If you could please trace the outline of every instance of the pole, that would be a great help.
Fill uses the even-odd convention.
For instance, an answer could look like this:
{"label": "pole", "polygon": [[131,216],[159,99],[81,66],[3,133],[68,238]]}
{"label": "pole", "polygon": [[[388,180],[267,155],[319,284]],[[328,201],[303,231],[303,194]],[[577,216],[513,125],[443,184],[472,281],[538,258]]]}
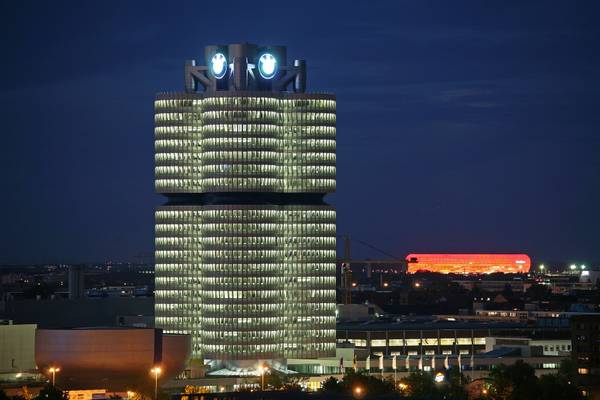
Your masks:
{"label": "pole", "polygon": [[55,384],[55,369],[52,369],[52,385],[54,388]]}
{"label": "pole", "polygon": [[261,368],[261,391],[264,391],[264,368]]}
{"label": "pole", "polygon": [[154,399],[157,400],[158,383],[158,373],[159,372],[155,371],[155,388]]}

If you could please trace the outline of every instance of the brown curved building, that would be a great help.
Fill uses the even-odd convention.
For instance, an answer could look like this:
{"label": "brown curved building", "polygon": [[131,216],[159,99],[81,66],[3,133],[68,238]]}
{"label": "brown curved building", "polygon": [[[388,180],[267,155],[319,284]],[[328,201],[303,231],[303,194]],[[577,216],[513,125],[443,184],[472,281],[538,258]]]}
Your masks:
{"label": "brown curved building", "polygon": [[101,329],[95,328],[85,329],[37,329],[35,343],[36,349],[35,360],[38,367],[45,375],[51,378],[49,367],[57,367],[61,369],[56,375],[56,384],[64,389],[104,388],[111,391],[146,390],[153,387],[154,379],[149,370],[156,366],[161,368],[160,381],[172,378],[183,370],[190,354],[190,336],[186,335],[163,334],[160,329],[130,328],[119,329],[111,328]]}

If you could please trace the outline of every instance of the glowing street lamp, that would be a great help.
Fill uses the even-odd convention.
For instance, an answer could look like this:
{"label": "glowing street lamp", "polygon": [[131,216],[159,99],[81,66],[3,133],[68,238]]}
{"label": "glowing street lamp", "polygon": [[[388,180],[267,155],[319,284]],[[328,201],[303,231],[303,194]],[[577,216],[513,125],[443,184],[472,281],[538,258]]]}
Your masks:
{"label": "glowing street lamp", "polygon": [[544,264],[541,264],[539,267],[540,271],[543,271],[545,268]]}
{"label": "glowing street lamp", "polygon": [[580,270],[585,270],[586,268],[586,266],[582,264],[580,268],[582,269]]}
{"label": "glowing street lamp", "polygon": [[442,383],[445,379],[445,375],[443,373],[439,372],[435,375],[434,380],[437,383]]}
{"label": "glowing street lamp", "polygon": [[157,400],[158,386],[158,378],[162,371],[160,367],[156,366],[149,371],[153,374],[154,374],[155,380],[155,384],[154,399]]}
{"label": "glowing street lamp", "polygon": [[52,386],[55,386],[55,379],[56,373],[60,372],[60,368],[58,367],[51,367],[50,366],[49,371],[52,375]]}
{"label": "glowing street lamp", "polygon": [[268,368],[264,366],[260,365],[258,368],[258,372],[260,373],[261,377],[261,391],[264,391],[264,376],[267,371],[268,373]]}
{"label": "glowing street lamp", "polygon": [[577,266],[575,264],[571,264],[570,266],[570,270],[572,270],[572,271],[577,269]]}
{"label": "glowing street lamp", "polygon": [[360,386],[356,386],[353,391],[356,397],[359,397],[363,395],[364,391],[364,389]]}

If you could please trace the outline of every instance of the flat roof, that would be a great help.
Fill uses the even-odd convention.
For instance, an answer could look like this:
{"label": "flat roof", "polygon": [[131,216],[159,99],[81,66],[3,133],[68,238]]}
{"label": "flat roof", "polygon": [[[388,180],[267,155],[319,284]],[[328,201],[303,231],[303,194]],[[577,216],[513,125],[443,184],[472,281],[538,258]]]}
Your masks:
{"label": "flat roof", "polygon": [[348,322],[336,323],[336,330],[371,331],[411,330],[449,330],[462,329],[466,330],[477,329],[515,329],[524,328],[539,329],[539,327],[535,327],[525,324],[527,323],[511,322],[483,321],[452,321],[437,320],[433,321],[402,321],[398,322],[384,321]]}

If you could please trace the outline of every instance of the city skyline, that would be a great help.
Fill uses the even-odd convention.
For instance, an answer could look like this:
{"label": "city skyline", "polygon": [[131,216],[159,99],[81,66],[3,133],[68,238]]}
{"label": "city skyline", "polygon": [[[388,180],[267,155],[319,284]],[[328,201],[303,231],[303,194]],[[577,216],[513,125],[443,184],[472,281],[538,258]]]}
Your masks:
{"label": "city skyline", "polygon": [[[97,5],[2,5],[2,20],[7,39],[0,95],[6,122],[2,152],[5,192],[0,204],[5,212],[4,228],[0,236],[0,263],[75,262],[130,259],[153,250],[152,209],[162,200],[153,194],[152,157],[152,101],[157,90],[181,88],[181,59],[201,58],[204,43],[250,41],[287,44],[292,55],[308,59],[309,87],[338,93],[338,193],[326,199],[337,207],[338,233],[360,238],[401,258],[411,252],[520,252],[530,254],[535,259],[598,261],[600,257],[594,230],[600,219],[593,200],[599,196],[600,165],[597,160],[600,121],[594,109],[600,59],[591,49],[599,31],[592,18],[596,5],[568,4],[546,7],[544,2],[513,2],[492,8],[476,2],[450,7],[441,2],[360,5],[350,10],[311,1],[301,6],[275,5],[266,10],[249,8],[239,15],[219,11],[231,24],[223,29],[218,17],[194,22],[205,10],[204,6],[170,7],[151,2],[142,9],[131,4]],[[322,13],[312,13],[307,4],[321,7]],[[327,17],[335,10],[340,18]],[[291,15],[291,21],[276,16]]]}

